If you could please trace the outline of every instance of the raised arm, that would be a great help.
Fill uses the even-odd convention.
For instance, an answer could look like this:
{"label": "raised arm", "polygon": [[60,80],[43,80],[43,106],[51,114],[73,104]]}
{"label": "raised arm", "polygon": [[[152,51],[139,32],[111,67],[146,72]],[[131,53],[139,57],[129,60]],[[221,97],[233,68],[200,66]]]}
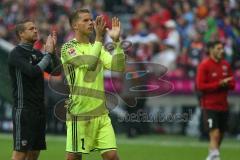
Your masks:
{"label": "raised arm", "polygon": [[[45,72],[52,73],[54,75],[59,75],[61,72],[60,61],[58,56],[57,56],[55,51],[56,51],[57,36],[56,31],[53,31],[51,35],[48,38],[46,44],[46,49],[45,47],[47,54],[50,53],[49,56],[50,54],[50,60],[48,59],[49,63],[48,61],[46,64],[47,66],[47,68],[45,69],[43,68]],[[48,63],[48,66],[47,64]]]}
{"label": "raised arm", "polygon": [[112,29],[107,29],[107,31],[109,35],[112,39],[115,47],[114,52],[113,56],[112,54],[111,56],[109,52],[108,52],[103,49],[102,52],[101,59],[103,63],[105,68],[113,71],[122,72],[125,70],[125,57],[124,52],[120,44],[120,39],[121,23],[117,17],[113,17],[115,18],[112,18]]}
{"label": "raised arm", "polygon": [[41,76],[43,71],[46,69],[50,62],[51,58],[50,52],[51,54],[53,51],[53,42],[50,36],[49,36],[47,41],[46,44],[46,51],[48,52],[41,60],[38,64],[34,65],[30,64],[28,60],[21,55],[17,49],[16,51],[16,49],[11,52],[9,58],[9,63],[11,66],[15,66],[17,68],[22,72],[28,76],[33,78],[36,77]]}

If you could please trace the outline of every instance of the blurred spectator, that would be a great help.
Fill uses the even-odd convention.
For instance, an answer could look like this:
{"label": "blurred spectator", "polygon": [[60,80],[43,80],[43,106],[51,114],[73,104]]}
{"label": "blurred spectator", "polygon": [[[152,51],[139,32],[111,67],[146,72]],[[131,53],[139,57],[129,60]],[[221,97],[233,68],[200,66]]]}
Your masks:
{"label": "blurred spectator", "polygon": [[141,22],[138,26],[136,30],[139,31],[136,34],[130,35],[125,39],[129,41],[130,41],[134,44],[135,43],[142,43],[144,44],[152,42],[157,42],[158,40],[158,38],[156,34],[150,32],[148,23],[144,22]]}
{"label": "blurred spectator", "polygon": [[194,77],[196,74],[196,69],[200,62],[204,56],[204,44],[202,40],[202,37],[200,33],[197,33],[193,36],[192,41],[187,51],[188,62],[188,66],[186,70],[188,71],[188,75],[191,77]]}
{"label": "blurred spectator", "polygon": [[[177,55],[176,51],[174,47],[175,43],[168,39],[164,41],[161,46],[162,46],[161,51],[154,56],[153,56],[151,61],[155,63],[158,63],[164,66],[169,70],[167,71],[171,71],[175,69],[176,67],[176,61]],[[156,69],[157,71],[157,68]]]}
{"label": "blurred spectator", "polygon": [[174,48],[177,54],[181,53],[180,52],[180,37],[179,33],[176,28],[177,27],[175,21],[173,20],[168,20],[165,24],[165,26],[167,29],[168,34],[166,40],[168,43],[172,43],[171,44]]}

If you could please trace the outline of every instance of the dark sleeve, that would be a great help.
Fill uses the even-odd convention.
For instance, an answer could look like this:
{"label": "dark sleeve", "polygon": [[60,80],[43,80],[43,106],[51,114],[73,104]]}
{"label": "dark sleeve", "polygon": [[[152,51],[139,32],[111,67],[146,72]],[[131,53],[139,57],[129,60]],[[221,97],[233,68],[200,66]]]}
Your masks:
{"label": "dark sleeve", "polygon": [[49,65],[48,66],[45,71],[48,73],[50,73],[55,76],[60,74],[61,72],[61,64],[59,59],[57,55],[55,54],[51,54],[51,61]]}
{"label": "dark sleeve", "polygon": [[15,49],[10,53],[9,58],[9,65],[16,67],[18,70],[19,68],[21,72],[28,76],[33,78],[35,77],[42,76],[42,72],[39,66],[30,64],[29,62],[25,57],[21,56],[21,54]]}
{"label": "dark sleeve", "polygon": [[219,89],[220,85],[219,87],[219,81],[209,82],[207,82],[207,70],[206,70],[208,66],[205,65],[207,64],[200,64],[197,71],[196,82],[196,86],[199,91],[208,92],[214,91],[218,89]]}

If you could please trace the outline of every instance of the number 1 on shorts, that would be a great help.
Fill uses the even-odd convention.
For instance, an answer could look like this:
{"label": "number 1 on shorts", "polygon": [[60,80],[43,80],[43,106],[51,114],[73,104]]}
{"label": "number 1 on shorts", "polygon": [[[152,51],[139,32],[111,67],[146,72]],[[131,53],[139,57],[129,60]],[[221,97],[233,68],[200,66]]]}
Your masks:
{"label": "number 1 on shorts", "polygon": [[82,143],[82,149],[85,150],[84,143],[84,138],[81,139]]}
{"label": "number 1 on shorts", "polygon": [[213,120],[212,119],[208,119],[209,128],[212,128],[213,124]]}

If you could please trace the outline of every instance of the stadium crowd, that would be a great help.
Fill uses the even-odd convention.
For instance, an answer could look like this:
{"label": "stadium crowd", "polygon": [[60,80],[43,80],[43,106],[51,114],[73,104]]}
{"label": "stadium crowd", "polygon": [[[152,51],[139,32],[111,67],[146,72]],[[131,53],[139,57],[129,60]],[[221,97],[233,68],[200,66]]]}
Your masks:
{"label": "stadium crowd", "polygon": [[69,25],[67,16],[73,9],[82,8],[89,8],[94,14],[94,18],[98,15],[103,15],[108,25],[109,24],[111,15],[119,15],[123,22],[124,31],[122,34],[123,39],[133,42],[133,46],[127,53],[137,61],[149,61],[161,63],[169,69],[168,75],[177,76],[187,76],[194,77],[196,68],[200,61],[205,55],[205,42],[218,39],[225,43],[225,53],[226,58],[230,63],[235,71],[235,75],[240,76],[239,70],[240,66],[240,4],[239,0],[181,0],[177,1],[171,0],[118,0],[114,1],[106,0],[19,0],[2,0],[0,7],[0,37],[16,44],[16,38],[13,30],[16,22],[24,18],[30,18],[35,19],[38,25],[41,36],[35,47],[41,50],[43,42],[49,33],[49,27],[53,30],[57,30],[58,36],[58,49],[66,41],[72,37],[72,33]]}

